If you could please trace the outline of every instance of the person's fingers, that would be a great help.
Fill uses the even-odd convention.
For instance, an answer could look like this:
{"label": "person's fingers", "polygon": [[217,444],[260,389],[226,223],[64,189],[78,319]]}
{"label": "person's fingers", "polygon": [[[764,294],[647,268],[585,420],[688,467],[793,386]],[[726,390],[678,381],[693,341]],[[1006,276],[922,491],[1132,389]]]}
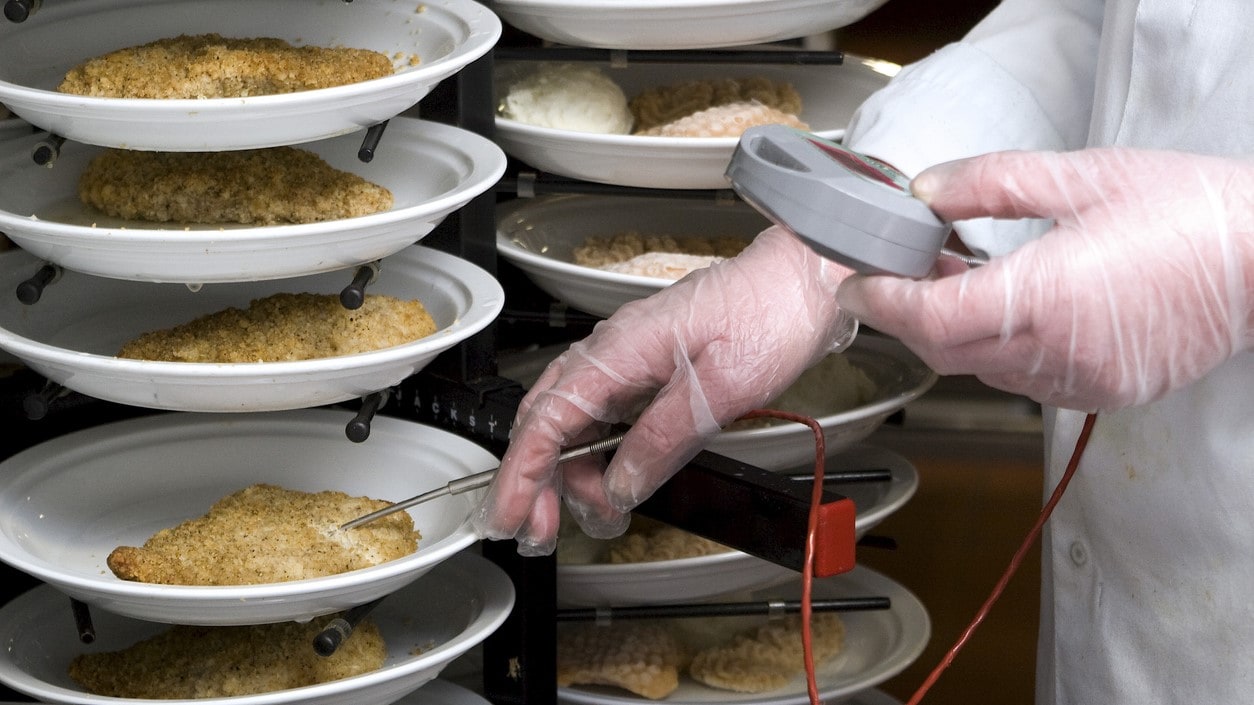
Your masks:
{"label": "person's fingers", "polygon": [[560,478],[553,483],[545,486],[535,498],[529,509],[527,517],[512,535],[516,540],[519,554],[525,556],[539,556],[550,555],[555,550],[560,519]]}
{"label": "person's fingers", "polygon": [[[653,401],[640,415],[627,434],[606,471],[604,490],[610,505],[621,511],[629,511],[643,501],[704,446],[705,440],[719,430],[719,423],[711,414],[701,380],[682,341],[677,341],[675,347],[675,370],[671,380],[655,397]],[[675,429],[685,429],[685,433],[675,433]]]}
{"label": "person's fingers", "polygon": [[856,275],[845,280],[838,290],[838,303],[865,324],[888,335],[904,339],[928,339],[938,347],[952,347],[989,338],[1004,338],[1017,331],[1007,329],[1008,325],[1020,326],[1028,323],[1027,319],[1009,315],[1024,304],[1015,295],[1022,289],[1013,269],[995,261],[982,267],[969,270],[959,275],[935,280],[915,280],[879,275]]}
{"label": "person's fingers", "polygon": [[1077,194],[1100,195],[1100,188],[1077,188],[1093,179],[1086,162],[1061,153],[1007,151],[989,154],[940,164],[924,170],[911,183],[912,192],[942,218],[949,221],[986,217],[1013,219],[1018,218],[1049,218],[1080,211],[1086,204],[1075,202]]}
{"label": "person's fingers", "polygon": [[605,458],[597,457],[568,463],[563,466],[563,497],[568,510],[585,534],[594,538],[603,539],[613,538],[622,534],[628,527],[631,517],[630,513],[621,511],[611,506],[602,487],[606,463]]}

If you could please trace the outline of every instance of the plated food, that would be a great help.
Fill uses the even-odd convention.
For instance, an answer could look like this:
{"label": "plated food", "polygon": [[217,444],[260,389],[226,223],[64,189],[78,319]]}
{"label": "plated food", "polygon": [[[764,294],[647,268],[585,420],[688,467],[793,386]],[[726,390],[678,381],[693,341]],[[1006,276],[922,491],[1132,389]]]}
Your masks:
{"label": "plated food", "polygon": [[309,223],[359,217],[392,209],[395,199],[390,190],[351,172],[334,168],[312,151],[289,147],[275,147],[266,149],[222,152],[157,152],[110,149],[95,156],[83,170],[78,183],[78,197],[86,205],[114,218],[176,224],[220,224],[271,225],[283,223]]}
{"label": "plated food", "polygon": [[171,585],[249,585],[311,579],[367,568],[414,553],[421,537],[410,515],[399,511],[349,531],[338,528],[345,522],[388,506],[390,502],[333,491],[305,492],[257,482],[216,501],[205,514],[158,531],[139,546],[118,546],[105,559],[110,570],[121,579]]}
{"label": "plated food", "polygon": [[161,99],[205,99],[279,94],[337,86],[383,77],[394,72],[392,59],[378,51],[348,47],[297,46],[282,39],[270,37],[225,37],[216,33],[194,35],[183,34],[113,51],[87,60],[70,69],[57,87],[58,92],[99,97]]}
{"label": "plated food", "polygon": [[[888,597],[891,606],[885,610],[839,612],[842,627],[838,652],[816,664],[816,682],[822,702],[839,702],[891,678],[912,663],[926,646],[930,633],[930,620],[924,607],[913,594],[889,578],[863,567],[855,567],[851,572],[814,581],[814,599],[866,596]],[[799,669],[781,686],[757,693],[710,686],[695,679],[688,669],[680,670],[677,687],[657,701],[671,705],[707,704],[768,705],[804,705],[809,702],[804,673]],[[759,627],[773,622],[747,617],[720,617],[716,618],[673,618],[674,637],[691,646],[693,654],[706,649],[727,648],[724,658],[731,662],[740,648],[750,653],[777,649],[735,645],[734,635],[754,636]],[[558,702],[585,705],[639,705],[641,696],[615,685],[559,685]],[[774,587],[718,598],[715,602],[785,600],[799,599],[800,582],[795,573],[792,580]],[[610,626],[638,620],[615,620],[611,617]],[[775,622],[771,628],[786,626],[786,621]],[[717,575],[709,575],[705,580],[718,580]],[[756,680],[756,676],[747,676],[746,681]]]}
{"label": "plated food", "polygon": [[[140,360],[116,357],[124,344],[144,333],[174,327],[206,314],[247,306],[249,301],[291,291],[337,296],[350,284],[351,271],[202,288],[107,279],[65,271],[34,306],[39,315],[13,297],[0,301],[0,346],[52,381],[97,398],[151,408],[188,411],[249,412],[301,408],[358,398],[389,388],[422,369],[439,354],[483,329],[498,315],[505,301],[501,285],[492,275],[461,258],[417,245],[380,261],[376,280],[367,286],[366,294],[391,296],[404,301],[420,301],[437,327],[432,334],[403,343],[361,352],[309,359],[266,362],[179,362]],[[37,260],[23,251],[0,253],[4,281],[13,288],[40,268]]]}
{"label": "plated food", "polygon": [[[59,591],[103,610],[154,622],[221,626],[299,620],[348,609],[399,590],[478,540],[467,519],[482,494],[476,491],[427,503],[397,514],[397,524],[382,520],[337,535],[334,528],[359,514],[356,500],[330,498],[335,505],[314,531],[326,531],[346,543],[320,555],[324,543],[298,548],[312,567],[327,567],[332,553],[375,564],[319,576],[251,584],[168,584],[119,579],[109,568],[106,558],[119,546],[140,547],[153,536],[191,520],[196,530],[205,526],[197,520],[218,500],[258,483],[315,496],[327,491],[379,501],[394,501],[498,465],[499,460],[476,444],[435,428],[386,416],[374,418],[369,440],[358,445],[343,438],[347,413],[332,408],[243,415],[224,414],[154,414],[60,436],[0,462],[0,560],[56,587]],[[200,547],[192,536],[170,542],[186,545],[185,557],[203,565],[231,553],[229,541],[205,536]],[[293,521],[262,541],[281,553],[285,541],[305,542],[308,530]],[[261,529],[296,510],[262,503],[276,517],[246,517],[228,524]],[[267,569],[293,578],[305,570],[294,551]],[[353,543],[377,544],[380,556],[354,556]],[[237,573],[242,565],[205,566],[214,572]],[[405,517],[422,536],[416,547]]]}
{"label": "plated food", "polygon": [[169,700],[238,697],[310,686],[360,675],[382,668],[388,656],[387,647],[377,624],[366,616],[331,655],[319,655],[310,645],[335,616],[328,616],[304,622],[286,622],[258,625],[208,627],[178,625],[118,650],[78,654],[68,665],[69,678],[91,693],[108,697]]}
{"label": "plated food", "polygon": [[[388,705],[395,702],[467,702],[463,701],[404,697],[438,677],[450,663],[484,641],[509,615],[515,600],[514,587],[505,572],[482,557],[462,552],[380,602],[370,615],[382,638],[386,654],[382,665],[359,674],[297,687],[283,687],[263,693],[181,699],[176,702],[206,705],[336,705],[349,702],[359,705]],[[80,705],[102,705],[139,701],[91,693],[68,676],[69,664],[82,654],[118,651],[168,630],[169,626],[121,616],[102,610],[92,610],[97,640],[88,646],[75,638],[75,623],[64,594],[49,586],[40,586],[0,607],[0,638],[7,647],[0,651],[0,682],[41,702]],[[304,647],[313,655],[311,643],[306,640]],[[212,661],[201,664],[213,670]]]}
{"label": "plated food", "polygon": [[436,323],[420,301],[375,294],[365,295],[359,308],[347,310],[336,295],[281,292],[251,301],[245,308],[233,307],[207,314],[173,327],[146,332],[124,344],[118,353],[119,358],[196,363],[235,363],[293,361],[357,354],[408,343],[429,336],[437,330]]}
{"label": "plated food", "polygon": [[[583,129],[570,129],[564,118],[582,114],[596,118],[610,114],[608,103],[602,104],[605,92],[572,93],[557,91],[545,95],[560,99],[532,111],[532,115],[546,114],[550,121],[531,124],[514,115],[496,115],[497,141],[507,153],[537,170],[564,177],[623,186],[669,189],[728,189],[724,173],[742,132],[751,122],[733,114],[730,129],[704,132],[695,125],[679,126],[672,135],[649,135],[609,130],[608,125],[585,120]],[[737,66],[734,62],[692,63],[640,61],[611,64],[607,61],[570,62],[581,67],[594,67],[611,80],[628,99],[663,86],[693,86],[720,85],[732,79],[769,81],[771,86],[790,86],[800,98],[800,112],[794,116],[809,131],[826,139],[839,140],[857,107],[889,80],[882,63],[846,54],[841,65],[805,65],[758,63]],[[537,70],[535,61],[501,59],[495,62],[498,103],[506,97],[505,89]],[[770,104],[770,93],[757,99],[742,98],[739,109],[751,112],[788,111]],[[713,124],[725,106],[709,108],[715,112],[690,121]],[[699,111],[702,99],[686,106]],[[786,118],[768,114],[768,123]],[[703,89],[696,96],[714,93]]]}
{"label": "plated food", "polygon": [[735,255],[771,222],[746,204],[668,198],[572,195],[513,200],[498,207],[496,244],[499,255],[521,269],[538,287],[573,308],[607,318],[623,304],[655,293],[695,268]]}
{"label": "plated food", "polygon": [[503,88],[504,94],[498,107],[498,114],[508,119],[539,127],[598,133],[682,137],[736,137],[751,126],[778,123],[802,129],[809,128],[798,116],[802,110],[802,97],[790,83],[756,75],[697,78],[651,86],[628,96],[609,73],[594,64],[542,63]]}
{"label": "plated food", "polygon": [[[0,102],[33,125],[76,142],[118,148],[169,151],[217,151],[299,144],[361,130],[391,119],[418,103],[441,81],[459,72],[494,46],[502,30],[497,14],[473,0],[454,0],[308,4],[302,0],[220,0],[207,4],[194,0],[84,0],[67,7],[45,2],[36,21],[0,25]],[[307,90],[228,97],[178,98],[125,98],[63,93],[56,89],[75,66],[122,49],[177,37],[193,28],[196,33],[234,38],[269,38],[300,47],[348,47],[376,52],[389,60],[388,72],[380,77]],[[345,72],[333,62],[330,78],[345,79]]]}
{"label": "plated food", "polygon": [[[300,276],[352,267],[383,258],[420,241],[447,216],[496,183],[506,168],[506,154],[489,139],[456,126],[404,117],[391,119],[372,161],[360,161],[361,131],[296,147],[326,163],[326,167],[303,165],[310,157],[281,157],[277,175],[268,160],[219,155],[208,159],[227,165],[244,158],[256,177],[245,179],[234,166],[223,166],[230,178],[210,182],[193,171],[179,176],[145,167],[146,185],[132,183],[139,170],[126,167],[123,175],[92,180],[114,191],[92,195],[92,201],[112,202],[120,215],[112,216],[80,199],[80,176],[105,149],[86,145],[64,150],[51,170],[30,159],[30,127],[15,119],[0,129],[0,229],[30,253],[71,270],[104,277],[153,282],[198,283],[235,282]],[[136,219],[142,210],[155,217],[196,217],[234,214],[253,219],[251,223],[201,223]],[[300,183],[297,197],[280,198],[270,178],[280,176],[290,185],[293,180],[319,182],[316,194],[308,183]],[[146,157],[125,149],[123,163],[173,162],[174,157]],[[281,216],[312,222],[261,222]],[[228,203],[219,195],[224,189],[238,195]],[[205,161],[205,157],[192,155],[187,161]]]}
{"label": "plated food", "polygon": [[[677,620],[657,620],[559,625],[557,644],[558,686],[565,687],[576,685],[608,685],[653,700],[663,699],[678,689],[681,673],[704,686],[719,690],[758,694],[780,689],[804,669],[800,616],[791,615],[746,626],[735,620],[701,620],[699,625]],[[836,656],[843,649],[844,625],[838,614],[824,613],[812,615],[813,654],[817,665]]]}

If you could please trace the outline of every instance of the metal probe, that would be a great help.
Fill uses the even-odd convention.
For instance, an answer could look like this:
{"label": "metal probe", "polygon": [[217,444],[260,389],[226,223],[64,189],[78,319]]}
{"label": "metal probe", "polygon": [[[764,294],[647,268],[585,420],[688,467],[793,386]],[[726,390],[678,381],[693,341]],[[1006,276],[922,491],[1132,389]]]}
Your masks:
{"label": "metal probe", "polygon": [[[444,486],[409,498],[349,521],[339,527],[344,530],[352,529],[380,518],[439,497],[459,494],[484,487],[491,483],[497,472],[498,467],[451,481]],[[557,459],[558,464],[600,453],[618,447],[626,433],[619,433],[596,441],[572,447],[562,452]]]}

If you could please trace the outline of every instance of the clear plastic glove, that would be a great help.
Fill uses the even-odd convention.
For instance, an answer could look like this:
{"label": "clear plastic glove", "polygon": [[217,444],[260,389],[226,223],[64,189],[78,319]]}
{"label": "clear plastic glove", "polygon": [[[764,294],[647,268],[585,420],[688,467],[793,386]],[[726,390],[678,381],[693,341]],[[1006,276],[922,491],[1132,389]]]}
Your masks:
{"label": "clear plastic glove", "polygon": [[989,385],[1051,405],[1088,411],[1114,409],[1145,403],[1198,379],[1233,355],[1254,345],[1254,163],[1179,153],[1108,148],[1065,153],[1002,152],[925,169],[913,182],[913,191],[945,219],[1044,217],[1055,221],[1045,236],[979,268],[924,281],[860,276],[850,278],[840,287],[839,302],[867,325],[897,337],[940,374],[973,374]]}
{"label": "clear plastic glove", "polygon": [[[694,456],[723,425],[778,396],[801,372],[854,337],[857,323],[840,312],[834,294],[848,270],[819,256],[788,232],[773,227],[760,234],[739,256],[693,273],[649,298],[625,305],[549,365],[520,404],[508,448],[494,482],[473,518],[480,536],[493,539],[516,538],[523,555],[542,555],[554,551],[562,498],[587,534],[606,539],[626,530],[630,512]],[[607,468],[602,457],[554,464],[562,448],[603,436],[607,425],[637,417]]]}

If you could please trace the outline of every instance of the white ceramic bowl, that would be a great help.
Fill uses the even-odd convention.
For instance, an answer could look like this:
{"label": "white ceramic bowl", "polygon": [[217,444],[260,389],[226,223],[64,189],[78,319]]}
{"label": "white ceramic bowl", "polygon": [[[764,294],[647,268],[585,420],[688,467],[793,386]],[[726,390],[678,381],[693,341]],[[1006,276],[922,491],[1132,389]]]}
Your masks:
{"label": "white ceramic bowl", "polygon": [[[437,323],[437,332],[410,343],[353,355],[289,362],[217,364],[142,361],[113,357],[123,343],[144,332],[175,325],[207,313],[246,305],[251,299],[276,293],[303,291],[337,294],[351,282],[352,270],[279,280],[213,285],[194,292],[180,284],[152,284],[94,277],[67,271],[46,289],[37,304],[23,305],[14,296],[0,297],[0,347],[49,379],[75,391],[109,401],[150,408],[191,411],[244,412],[302,408],[347,400],[388,388],[420,370],[437,355],[485,328],[501,311],[505,293],[494,277],[466,260],[422,246],[412,246],[383,260],[378,280],[366,290],[421,301]],[[0,254],[0,285],[9,292],[38,269],[38,261],[20,250]]]}
{"label": "white ceramic bowl", "polygon": [[[813,598],[818,599],[877,596],[888,597],[892,606],[886,610],[844,612],[840,615],[846,627],[844,644],[840,654],[816,666],[816,681],[821,701],[831,703],[841,702],[898,674],[916,660],[927,644],[931,628],[929,615],[917,597],[888,577],[863,567],[856,567],[848,573],[814,581]],[[667,696],[652,702],[680,705],[712,703],[754,705],[804,705],[809,702],[804,673],[799,673],[783,687],[766,693],[741,693],[704,686],[683,674],[677,689]],[[640,705],[640,698],[624,690],[601,686],[568,686],[557,690],[560,703],[586,705]],[[744,600],[800,599],[800,580],[742,595]]]}
{"label": "white ceramic bowl", "polygon": [[117,650],[168,628],[164,625],[103,613],[92,615],[98,639],[88,647],[80,643],[66,598],[49,586],[40,586],[0,608],[0,638],[7,647],[0,652],[0,681],[43,702],[94,705],[126,703],[197,703],[203,705],[336,705],[348,702],[363,705],[384,705],[398,701],[438,676],[448,663],[488,637],[499,627],[514,606],[515,592],[507,575],[487,560],[468,553],[460,553],[380,603],[371,616],[379,626],[389,652],[384,666],[377,670],[337,681],[255,695],[187,700],[144,700],[98,696],[86,692],[69,678],[66,667],[80,653]]}
{"label": "white ceramic bowl", "polygon": [[497,11],[508,23],[534,35],[554,42],[579,46],[627,49],[703,49],[774,41],[818,34],[855,22],[883,4],[886,0],[674,0],[659,4],[654,0],[498,0],[495,5]]}
{"label": "white ceramic bowl", "polygon": [[[903,345],[897,341],[880,335],[865,333],[858,336],[849,347],[839,353],[867,375],[875,385],[870,400],[851,408],[813,416],[822,428],[827,453],[839,452],[866,438],[892,414],[931,388],[938,376]],[[724,430],[707,445],[706,449],[767,470],[776,471],[814,464],[815,454],[814,434],[809,427],[795,423],[781,423],[769,426],[742,430]]]}
{"label": "white ceramic bowl", "polygon": [[[350,3],[333,0],[216,0],[209,4],[194,0],[77,0],[72,3],[47,3],[25,23],[0,23],[0,101],[29,123],[74,141],[125,148],[176,151],[206,151],[262,147],[305,142],[356,131],[394,117],[420,101],[432,88],[490,50],[502,33],[498,16],[473,0],[360,0]],[[206,99],[115,99],[62,94],[54,90],[69,69],[85,60],[118,49],[183,34],[213,32],[230,37],[276,37],[299,45],[346,46],[376,50],[393,57],[398,71],[394,75],[343,86],[280,95]]]}
{"label": "white ceramic bowl", "polygon": [[425,503],[408,510],[422,536],[416,553],[374,567],[321,578],[247,586],[171,586],[120,580],[105,565],[106,556],[118,545],[140,546],[152,533],[204,513],[216,499],[255,483],[266,482],[304,491],[340,490],[353,495],[398,501],[466,475],[495,467],[496,459],[484,449],[449,432],[386,416],[375,417],[370,438],[359,445],[343,437],[344,415],[333,410],[319,409],[248,415],[164,414],[127,420],[57,437],[0,462],[0,560],[51,584],[71,596],[108,611],[151,621],[196,624],[249,624],[308,618],[364,603],[397,590],[478,539],[467,520],[480,495],[469,493]]}
{"label": "white ceramic bowl", "polygon": [[32,138],[28,128],[14,127],[0,131],[10,139],[0,146],[0,229],[22,248],[42,258],[83,273],[116,278],[156,282],[209,283],[292,277],[342,269],[383,258],[419,241],[452,212],[491,187],[505,171],[505,154],[488,139],[453,126],[397,117],[390,122],[374,159],[366,164],[356,157],[362,134],[357,133],[303,145],[336,168],[354,173],[391,190],[395,204],[389,211],[348,219],[315,223],[256,227],[155,223],[111,218],[80,203],[77,188],[80,172],[102,148],[83,145],[69,146],[51,169],[37,165],[28,155]]}
{"label": "white ceramic bowl", "polygon": [[[799,573],[739,551],[728,552],[688,558],[625,564],[561,562],[557,569],[557,594],[559,605],[574,607],[616,606],[697,602],[796,580]],[[850,498],[856,506],[855,534],[860,537],[905,504],[914,495],[918,485],[918,472],[905,458],[890,451],[864,445],[831,455],[825,461],[826,471],[886,469],[892,478],[886,482],[828,483],[827,488]],[[597,550],[598,540],[579,535],[562,538],[580,542],[589,553]],[[799,474],[813,474],[813,464],[793,470]]]}
{"label": "white ceramic bowl", "polygon": [[509,201],[498,209],[496,241],[498,254],[522,270],[542,290],[571,307],[606,318],[625,303],[654,294],[671,284],[672,280],[607,271],[573,263],[573,250],[592,236],[604,237],[632,229],[646,235],[698,236],[705,237],[728,236],[742,237],[748,242],[771,222],[744,203],[624,196],[559,196]]}
{"label": "white ceramic bowl", "polygon": [[[822,427],[827,454],[843,451],[867,437],[891,415],[935,385],[938,376],[900,342],[877,334],[863,332],[839,354],[868,376],[875,386],[871,399],[854,407],[823,414],[810,414]],[[707,445],[706,449],[770,471],[799,472],[814,465],[815,453],[814,435],[810,428],[796,423],[781,422],[773,425],[747,429],[730,429],[722,431]],[[538,350],[504,356],[500,361],[500,373],[528,388],[537,379],[547,364],[566,348],[550,346]]]}
{"label": "white ceramic bowl", "polygon": [[[600,183],[649,188],[704,189],[730,188],[723,175],[738,142],[738,137],[662,137],[591,133],[540,127],[498,116],[496,140],[506,152],[538,170],[552,174]],[[630,98],[644,90],[687,80],[755,76],[791,83],[803,99],[801,118],[815,135],[838,140],[857,107],[869,96],[888,82],[883,62],[847,55],[842,65],[632,63],[615,69],[607,62],[586,62],[604,69]],[[497,61],[496,91],[503,96],[511,84],[536,69],[537,61]]]}

